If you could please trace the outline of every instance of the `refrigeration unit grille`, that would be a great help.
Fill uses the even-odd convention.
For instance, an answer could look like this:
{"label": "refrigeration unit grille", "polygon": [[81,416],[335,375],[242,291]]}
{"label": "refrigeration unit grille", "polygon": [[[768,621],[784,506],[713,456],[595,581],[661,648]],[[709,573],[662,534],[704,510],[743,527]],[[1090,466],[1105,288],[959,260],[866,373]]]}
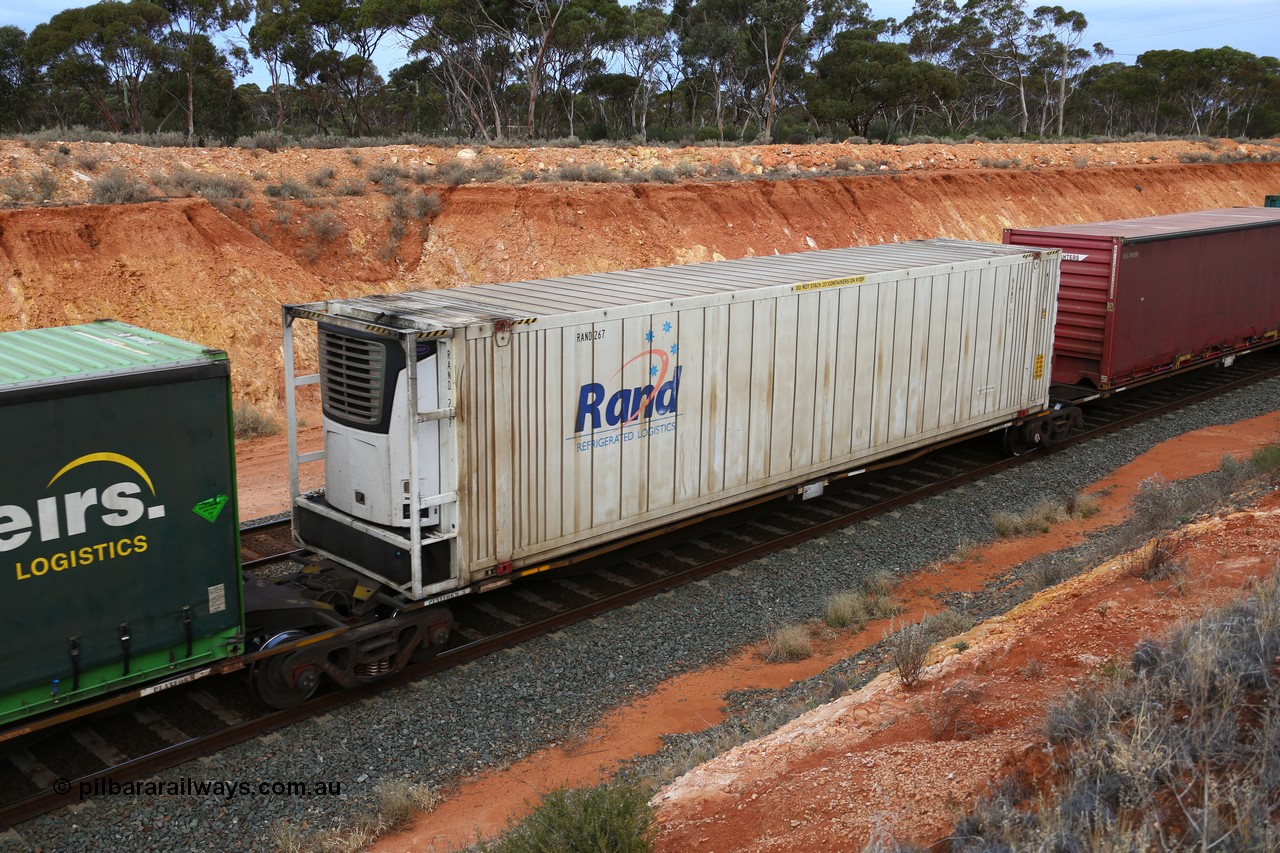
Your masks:
{"label": "refrigeration unit grille", "polygon": [[321,326],[319,338],[320,346],[320,371],[323,406],[326,414],[352,422],[370,425],[380,423],[385,377],[385,345],[381,342],[348,336]]}

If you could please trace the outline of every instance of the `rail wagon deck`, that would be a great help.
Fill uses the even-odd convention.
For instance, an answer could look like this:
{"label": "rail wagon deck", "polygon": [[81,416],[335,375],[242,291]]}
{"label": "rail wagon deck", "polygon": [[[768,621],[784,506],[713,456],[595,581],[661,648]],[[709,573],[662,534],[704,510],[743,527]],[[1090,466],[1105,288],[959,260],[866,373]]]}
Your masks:
{"label": "rail wagon deck", "polygon": [[[929,241],[759,257],[730,261],[327,301],[284,308],[287,395],[295,539],[420,600],[439,600],[553,566],[558,560],[769,493],[810,486],[900,453],[981,432],[1046,409],[1059,268],[1059,252],[950,240]],[[299,455],[296,396],[301,385],[320,383],[324,422],[324,450]],[[294,324],[318,324],[319,373],[296,374]],[[324,460],[325,489],[300,492],[299,465]]]}

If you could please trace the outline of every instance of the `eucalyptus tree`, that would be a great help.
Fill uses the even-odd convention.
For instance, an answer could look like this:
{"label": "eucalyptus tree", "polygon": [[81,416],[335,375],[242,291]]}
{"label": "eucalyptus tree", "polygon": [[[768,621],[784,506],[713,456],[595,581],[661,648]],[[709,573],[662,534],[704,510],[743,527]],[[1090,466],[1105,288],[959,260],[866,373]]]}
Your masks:
{"label": "eucalyptus tree", "polygon": [[867,136],[873,121],[884,120],[886,137],[891,138],[904,118],[930,99],[951,99],[959,93],[959,82],[950,71],[923,60],[913,60],[905,45],[879,39],[888,29],[888,22],[881,22],[878,28],[843,31],[836,36],[832,48],[820,57],[806,83],[808,106],[815,119],[830,127],[845,127],[858,135]]}
{"label": "eucalyptus tree", "polygon": [[636,82],[636,92],[632,102],[632,125],[642,142],[647,140],[647,121],[653,97],[658,87],[661,75],[672,70],[677,47],[670,25],[670,15],[657,0],[642,0],[635,7],[628,10],[626,37],[621,42],[619,49],[626,71]]}
{"label": "eucalyptus tree", "polygon": [[[486,4],[480,0],[406,0],[401,28],[410,56],[417,60],[431,60],[430,71],[437,78],[452,113],[466,123],[470,136],[479,135],[487,142],[504,140],[508,93],[517,66],[514,48],[504,34],[513,23],[510,4]],[[493,26],[495,19],[502,20],[502,25]]]}
{"label": "eucalyptus tree", "polygon": [[296,84],[310,97],[316,127],[327,133],[328,115],[335,114],[348,135],[362,135],[371,131],[367,114],[368,101],[383,84],[372,57],[385,36],[402,25],[405,12],[402,5],[392,0],[297,0],[293,26],[288,31],[287,57]]}
{"label": "eucalyptus tree", "polygon": [[912,57],[952,72],[960,83],[960,92],[955,98],[947,99],[935,96],[929,106],[950,133],[957,133],[988,118],[1002,101],[1002,93],[980,69],[962,45],[973,36],[970,24],[956,0],[916,0],[911,15],[894,27],[894,35],[906,37],[905,45]]}
{"label": "eucalyptus tree", "polygon": [[30,66],[24,56],[27,39],[26,32],[15,26],[2,26],[0,30],[0,128],[11,129],[22,129],[34,105],[35,86]]}
{"label": "eucalyptus tree", "polygon": [[[1081,47],[1088,22],[1083,13],[1058,6],[1038,6],[1034,11],[1034,19],[1040,23],[1040,33],[1037,39],[1042,78],[1047,85],[1042,97],[1045,106],[1042,110],[1041,134],[1045,131],[1044,117],[1051,99],[1048,89],[1056,75],[1057,135],[1063,135],[1067,99],[1070,91],[1074,90],[1084,70],[1094,61],[1110,57],[1114,52],[1096,41],[1091,50]],[[1055,73],[1048,73],[1051,67]]]}
{"label": "eucalyptus tree", "polygon": [[[225,62],[224,55],[213,43],[212,38],[249,19],[251,11],[250,0],[156,0],[169,15],[168,30],[162,41],[168,61],[182,73],[186,84],[185,105],[188,145],[195,139],[195,99],[196,77],[205,71],[213,71]],[[241,74],[248,74],[247,58],[242,48],[237,47],[232,49],[231,58],[236,64],[235,71]]]}
{"label": "eucalyptus tree", "polygon": [[[610,58],[625,45],[630,36],[631,17],[628,11],[615,0],[569,0],[566,4],[554,33],[545,49],[545,75],[548,89],[558,94],[563,106],[570,136],[576,134],[575,96],[583,92],[586,82],[608,71]],[[551,136],[553,127],[553,113],[548,108],[543,115],[543,136]]]}
{"label": "eucalyptus tree", "polygon": [[161,53],[158,42],[167,30],[170,17],[164,8],[147,0],[103,0],[90,6],[65,10],[54,15],[50,21],[34,28],[27,41],[26,56],[33,66],[44,71],[55,85],[63,84],[80,87],[110,130],[122,130],[113,108],[115,90],[120,90],[125,124],[134,133],[144,129],[144,108],[140,92],[143,79],[154,68]]}
{"label": "eucalyptus tree", "polygon": [[[1236,132],[1243,133],[1254,111],[1266,104],[1276,105],[1276,59],[1268,57],[1261,59],[1252,54],[1227,47],[1213,49],[1149,51],[1139,56],[1137,65],[1156,78],[1161,94],[1180,111],[1189,133],[1226,135]],[[1242,112],[1246,117],[1245,122],[1238,119]]]}
{"label": "eucalyptus tree", "polygon": [[302,25],[302,15],[298,9],[296,0],[250,0],[253,4],[253,23],[246,33],[240,26],[241,35],[253,56],[263,63],[271,80],[271,93],[275,108],[275,122],[277,132],[283,132],[285,121],[285,111],[281,90],[282,85],[287,85],[290,67],[287,57],[290,45],[294,41],[293,31]]}
{"label": "eucalyptus tree", "polygon": [[721,139],[725,137],[727,94],[732,90],[742,90],[740,82],[747,60],[747,43],[740,21],[742,0],[675,0],[671,18],[672,29],[677,37],[684,78],[689,89],[691,115],[696,114],[698,96],[707,90],[713,101],[715,122]]}

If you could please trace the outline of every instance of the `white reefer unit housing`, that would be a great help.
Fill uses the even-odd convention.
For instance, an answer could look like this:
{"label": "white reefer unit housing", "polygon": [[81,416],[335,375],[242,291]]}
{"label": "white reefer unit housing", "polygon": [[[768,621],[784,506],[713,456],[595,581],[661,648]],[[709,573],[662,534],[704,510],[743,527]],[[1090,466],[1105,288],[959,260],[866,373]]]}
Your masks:
{"label": "white reefer unit housing", "polygon": [[[754,497],[811,484],[887,457],[999,426],[1046,409],[1060,261],[1059,252],[962,241],[929,241],[758,257],[731,261],[329,301],[284,308],[295,534],[300,542],[401,590],[408,598],[437,600],[542,569],[559,560]],[[325,418],[325,450],[299,457],[293,402],[297,386],[320,380]],[[313,320],[320,326],[319,376],[294,376],[293,324]],[[298,464],[325,457],[326,489],[304,494],[298,490]]]}

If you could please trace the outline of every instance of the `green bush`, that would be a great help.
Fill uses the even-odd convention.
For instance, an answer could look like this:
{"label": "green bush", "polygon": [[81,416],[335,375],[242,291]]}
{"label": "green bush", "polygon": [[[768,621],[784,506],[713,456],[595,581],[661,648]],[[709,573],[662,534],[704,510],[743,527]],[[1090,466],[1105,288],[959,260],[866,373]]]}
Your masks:
{"label": "green bush", "polygon": [[477,848],[485,853],[644,853],[652,849],[656,828],[653,809],[648,805],[649,793],[638,785],[616,781],[596,788],[578,790],[558,789],[548,794],[534,811],[499,840],[481,845]]}

